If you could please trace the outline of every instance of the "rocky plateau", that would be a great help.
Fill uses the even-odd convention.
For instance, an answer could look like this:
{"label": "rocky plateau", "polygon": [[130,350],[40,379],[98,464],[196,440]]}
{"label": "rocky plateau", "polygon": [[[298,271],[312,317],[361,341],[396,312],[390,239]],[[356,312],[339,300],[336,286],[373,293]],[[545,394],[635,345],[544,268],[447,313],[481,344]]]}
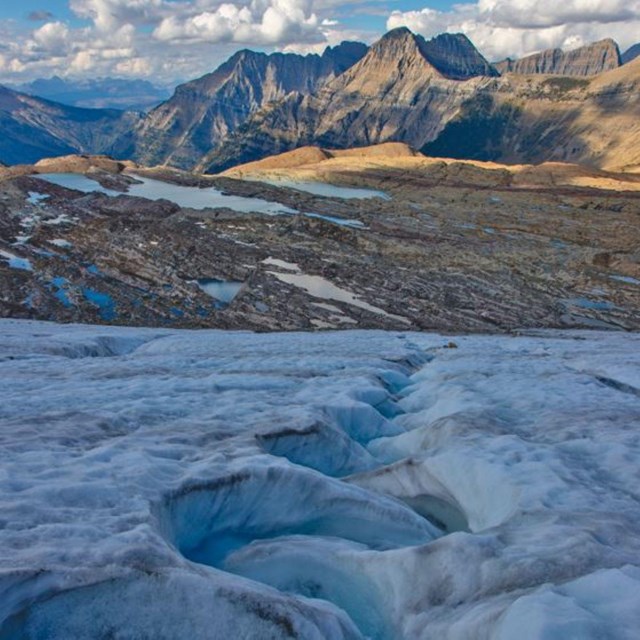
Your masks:
{"label": "rocky plateau", "polygon": [[[523,326],[640,329],[640,177],[557,163],[515,166],[429,158],[400,143],[347,151],[305,148],[211,177],[165,168],[148,169],[103,158],[76,156],[2,169],[0,184],[0,315],[8,317],[151,326],[242,328],[262,331],[361,327],[453,331],[514,331]],[[244,212],[217,204],[195,210],[170,201],[186,185],[201,196],[214,188],[226,194],[266,200],[288,212],[282,215]],[[97,189],[109,188],[110,194],[64,188],[38,176],[55,173],[85,175]],[[127,194],[149,177],[161,182],[163,198],[156,200]],[[236,287],[233,299],[206,290],[203,282]],[[346,197],[341,188],[372,189],[374,197]]]}

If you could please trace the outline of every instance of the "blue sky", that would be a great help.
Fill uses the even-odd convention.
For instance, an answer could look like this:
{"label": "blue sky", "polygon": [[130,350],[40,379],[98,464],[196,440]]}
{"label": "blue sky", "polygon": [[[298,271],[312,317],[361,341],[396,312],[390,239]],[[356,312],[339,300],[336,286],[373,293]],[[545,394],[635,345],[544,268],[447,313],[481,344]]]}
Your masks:
{"label": "blue sky", "polygon": [[0,19],[11,19],[16,21],[26,27],[32,24],[28,17],[30,13],[34,12],[51,13],[53,16],[67,20],[74,20],[74,15],[69,9],[68,0],[48,0],[45,2],[34,2],[24,1],[17,3],[12,3],[4,2],[0,7]]}
{"label": "blue sky", "polygon": [[[81,19],[70,10],[69,0],[51,0],[29,1],[12,4],[4,2],[4,6],[0,6],[0,20],[15,20],[16,28],[22,30],[32,29],[35,24],[45,22],[36,18],[50,14],[50,19],[63,21],[73,27],[87,26],[91,21],[87,19]],[[387,16],[395,9],[408,10],[419,10],[428,4],[430,8],[446,11],[452,7],[454,2],[447,0],[433,0],[426,3],[421,0],[389,0],[383,3],[374,2],[363,5],[364,10],[370,8],[370,13],[353,12],[353,5],[347,4],[339,13],[340,20],[343,24],[367,29],[384,31]]]}
{"label": "blue sky", "polygon": [[428,38],[445,31],[465,33],[490,61],[515,57],[552,47],[573,48],[607,37],[615,38],[623,50],[640,40],[640,0],[471,0],[456,3],[446,0],[233,0],[28,0],[19,2],[0,0],[0,82],[16,82],[51,76],[88,77],[108,76],[144,78],[169,85],[207,73],[240,48],[248,47],[266,51],[318,52],[345,39],[372,42],[393,27],[406,26]]}
{"label": "blue sky", "polygon": [[[86,24],[89,20],[81,20],[70,10],[68,0],[44,0],[38,1],[24,0],[18,3],[4,1],[0,7],[0,19],[13,19],[25,27],[32,26],[33,22],[29,20],[29,14],[34,13],[50,13],[57,19],[65,20],[74,25]],[[426,4],[433,9],[445,10],[450,9],[454,2],[446,0],[434,0],[426,3],[419,0],[410,0],[406,2],[399,0],[391,0],[384,5],[392,10],[398,8],[405,10],[423,8]]]}

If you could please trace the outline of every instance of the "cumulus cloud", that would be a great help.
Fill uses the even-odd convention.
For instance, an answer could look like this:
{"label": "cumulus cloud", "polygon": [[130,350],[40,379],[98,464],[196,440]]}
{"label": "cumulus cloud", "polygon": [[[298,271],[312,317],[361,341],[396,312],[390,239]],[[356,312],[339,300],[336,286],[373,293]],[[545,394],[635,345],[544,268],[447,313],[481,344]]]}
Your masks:
{"label": "cumulus cloud", "polygon": [[566,49],[575,48],[606,37],[613,37],[624,48],[638,41],[640,30],[640,0],[524,0],[478,0],[476,4],[469,3],[456,5],[449,11],[440,11],[429,8],[412,11],[393,11],[387,21],[388,29],[405,26],[427,37],[446,31],[465,33],[488,58],[496,60],[508,57],[517,57],[549,48],[559,47]]}
{"label": "cumulus cloud", "polygon": [[494,60],[509,56],[513,57],[556,46],[571,48],[608,36],[615,37],[623,48],[640,40],[640,0],[477,0],[455,5],[448,11],[430,9],[390,12],[386,0],[332,0],[68,0],[70,9],[80,21],[79,26],[56,19],[47,11],[35,11],[29,16],[32,22],[41,23],[19,33],[15,23],[0,21],[0,82],[25,80],[56,74],[60,75],[149,77],[156,81],[170,82],[196,77],[210,71],[242,45],[270,51],[318,52],[345,39],[371,42],[383,33],[371,31],[370,22],[362,20],[367,29],[360,29],[348,20],[346,25],[340,22],[341,16],[368,15],[372,20],[384,10],[388,29],[404,25],[428,37],[446,31],[465,32],[487,57]]}
{"label": "cumulus cloud", "polygon": [[63,54],[68,49],[70,36],[69,29],[66,25],[60,22],[49,22],[33,32],[31,44],[39,49],[52,55]]}
{"label": "cumulus cloud", "polygon": [[168,4],[163,0],[70,0],[70,8],[78,17],[87,19],[92,21],[98,30],[107,31],[118,28],[126,24],[140,25],[145,24],[152,24],[160,20],[165,12],[169,10]]}
{"label": "cumulus cloud", "polygon": [[[240,45],[275,50],[291,46],[310,47],[329,44],[328,33],[335,30],[336,23],[326,9],[321,16],[314,9],[314,2],[324,2],[328,0],[69,0],[69,8],[85,25],[72,27],[43,13],[44,25],[25,33],[10,32],[0,47],[3,57],[0,61],[0,80],[23,80],[52,73],[63,75],[121,75],[130,76],[151,75],[157,80],[187,79],[207,72],[228,57]],[[0,27],[0,43],[5,34]],[[17,73],[21,78],[9,78]]]}
{"label": "cumulus cloud", "polygon": [[309,0],[253,0],[249,5],[243,6],[227,3],[222,4],[213,11],[208,11],[186,16],[173,15],[162,20],[153,33],[158,40],[176,42],[184,41],[213,43],[220,42],[233,42],[258,45],[284,45],[294,42],[308,42],[324,40],[320,27],[321,23],[318,18],[311,10]]}

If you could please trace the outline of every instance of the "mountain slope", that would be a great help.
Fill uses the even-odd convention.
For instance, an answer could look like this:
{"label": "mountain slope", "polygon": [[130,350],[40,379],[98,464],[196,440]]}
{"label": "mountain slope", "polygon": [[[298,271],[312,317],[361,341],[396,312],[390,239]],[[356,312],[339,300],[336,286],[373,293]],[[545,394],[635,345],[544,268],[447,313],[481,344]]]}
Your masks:
{"label": "mountain slope", "polygon": [[491,91],[475,95],[465,103],[457,116],[449,122],[437,138],[421,149],[429,155],[517,163],[536,163],[553,160],[579,163],[614,170],[634,170],[640,167],[640,58],[623,66],[590,79],[549,76],[515,76],[502,78]]}
{"label": "mountain slope", "polygon": [[282,98],[291,92],[310,93],[354,64],[366,53],[367,47],[363,43],[345,42],[333,48],[327,48],[322,56],[314,55],[305,56],[277,53],[268,55],[247,50],[240,51],[212,73],[178,87],[170,99],[151,111],[135,132],[135,144],[132,152],[136,160],[148,165],[165,163],[184,168],[191,168],[226,135],[232,132],[260,107]]}
{"label": "mountain slope", "polygon": [[84,109],[64,105],[16,92],[0,86],[0,160],[6,164],[32,163],[42,158],[73,153],[97,153],[110,152],[114,139],[123,137],[137,119],[135,114],[114,110]]}
{"label": "mountain slope", "polygon": [[[496,77],[492,67],[471,69],[487,75],[464,77],[437,63],[437,56],[427,57],[429,49],[421,39],[403,28],[389,33],[373,46],[360,62],[315,94],[309,96],[293,95],[254,114],[247,123],[209,154],[199,169],[214,172],[306,145],[334,148],[346,148],[390,141],[404,142],[430,155],[514,163],[559,160],[615,169],[628,168],[640,164],[640,62],[632,62],[593,77],[579,77],[537,74]],[[444,51],[455,36],[444,35],[431,42]]]}
{"label": "mountain slope", "polygon": [[270,105],[253,116],[220,146],[207,155],[198,168],[215,172],[242,162],[253,160],[307,144],[341,148],[370,145],[392,140],[401,140],[417,147],[434,138],[447,120],[455,115],[463,101],[498,74],[463,35],[443,34],[428,42],[403,27],[390,32],[372,46],[363,59],[312,95],[293,94],[277,104]]}
{"label": "mountain slope", "polygon": [[501,73],[534,74],[548,74],[587,77],[617,68],[622,64],[620,52],[616,42],[610,39],[606,39],[571,51],[564,51],[560,49],[551,49],[516,60],[507,59],[494,65]]}
{"label": "mountain slope", "polygon": [[636,58],[640,56],[640,42],[639,44],[634,45],[624,52],[621,57],[623,64],[627,64]]}

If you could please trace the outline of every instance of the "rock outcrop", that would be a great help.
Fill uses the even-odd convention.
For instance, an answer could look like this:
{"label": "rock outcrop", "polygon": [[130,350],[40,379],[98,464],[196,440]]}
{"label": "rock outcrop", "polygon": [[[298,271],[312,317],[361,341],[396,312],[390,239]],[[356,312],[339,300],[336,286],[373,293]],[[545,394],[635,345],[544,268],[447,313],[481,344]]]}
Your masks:
{"label": "rock outcrop", "polygon": [[572,162],[612,170],[636,170],[640,162],[640,58],[628,64],[590,79],[562,76],[505,76],[489,91],[472,96],[462,107],[457,115],[449,121],[437,138],[422,148],[425,154],[513,163],[538,163],[546,161]]}
{"label": "rock outcrop", "polygon": [[237,53],[215,71],[200,78],[179,86],[171,98],[150,112],[136,130],[133,148],[121,147],[121,155],[129,155],[146,165],[165,164],[190,169],[225,136],[231,133],[259,108],[281,99],[291,92],[306,94],[316,90],[323,84],[339,75],[360,59],[368,51],[365,44],[353,42],[344,42],[336,47],[326,49],[322,56],[274,53],[270,55],[246,50]]}
{"label": "rock outcrop", "polygon": [[[87,178],[122,193],[118,196],[74,191],[29,174],[0,180],[0,317],[171,327],[219,327],[260,331],[359,328],[435,331],[500,331],[531,327],[583,327],[640,329],[640,225],[640,176],[594,172],[570,165],[510,166],[424,157],[396,143],[374,148],[346,150],[308,149],[230,172],[228,177],[211,178],[168,169],[119,171],[102,158],[62,159],[39,166],[67,168],[80,159],[91,165]],[[252,214],[212,198],[207,209],[182,208],[168,200],[146,200],[133,194],[139,178],[168,179],[164,194],[180,196],[170,185],[214,187],[230,195],[265,199],[301,213],[286,215]],[[344,186],[383,192],[389,197],[345,198]],[[216,282],[232,285],[237,295],[230,300],[207,288]],[[321,193],[307,192],[310,180],[323,182]],[[306,289],[304,282],[324,283],[327,292]],[[237,180],[247,174],[262,181]]]}
{"label": "rock outcrop", "polygon": [[396,162],[409,158],[425,158],[422,154],[403,143],[390,142],[372,146],[347,149],[326,149],[315,146],[306,146],[287,152],[235,167],[222,174],[231,177],[243,178],[249,176],[267,176],[269,172],[294,171],[299,169],[312,168],[315,172],[320,164],[330,160],[340,159],[359,167],[361,163],[373,162],[377,163]]}
{"label": "rock outcrop", "polygon": [[622,62],[618,45],[611,39],[607,39],[570,51],[564,51],[560,49],[551,49],[516,60],[507,59],[494,65],[500,73],[535,74],[547,74],[585,77],[595,75],[621,66]]}

